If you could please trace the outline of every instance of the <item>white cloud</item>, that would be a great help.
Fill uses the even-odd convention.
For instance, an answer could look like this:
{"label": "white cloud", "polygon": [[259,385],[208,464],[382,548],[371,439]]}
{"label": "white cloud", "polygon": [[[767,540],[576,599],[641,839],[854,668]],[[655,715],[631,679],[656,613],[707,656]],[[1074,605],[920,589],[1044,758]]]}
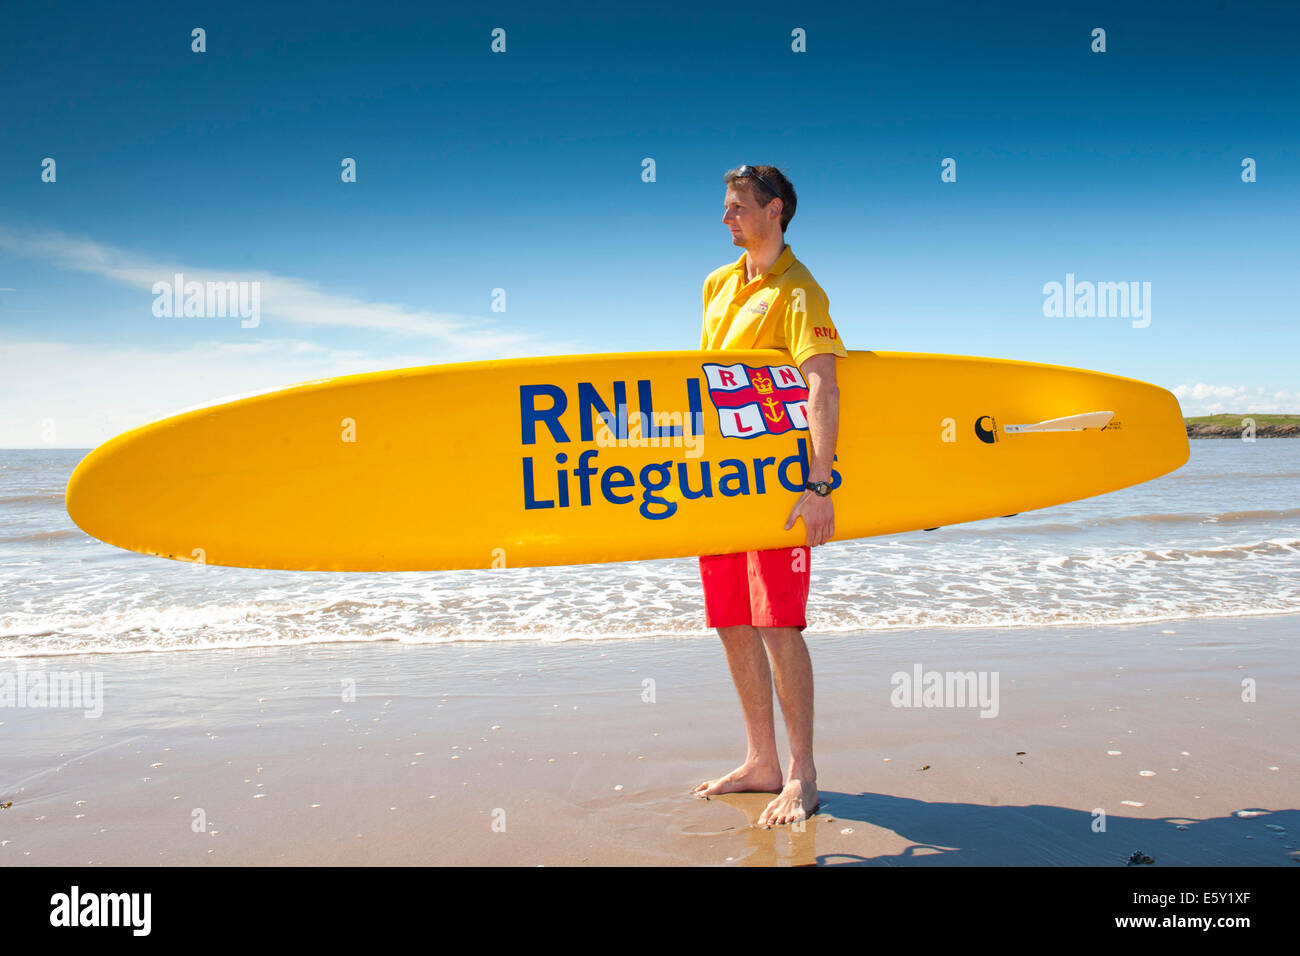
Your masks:
{"label": "white cloud", "polygon": [[[404,305],[330,294],[303,280],[261,272],[230,272],[155,260],[99,243],[55,233],[22,233],[0,225],[0,252],[44,259],[64,268],[100,276],[151,293],[154,281],[170,281],[176,272],[199,282],[260,281],[262,326],[239,333],[246,341],[202,341],[169,352],[144,345],[108,347],[76,341],[0,341],[0,447],[91,447],[129,428],[177,410],[230,396],[338,375],[475,360],[588,351],[569,341],[548,340],[534,333],[494,327],[491,319],[413,309]],[[309,339],[284,336],[284,325],[267,323],[268,318],[301,330],[305,336],[348,329],[387,333],[365,351],[332,347]],[[281,338],[264,337],[272,326]]]}
{"label": "white cloud", "polygon": [[430,355],[421,353],[373,355],[296,340],[258,340],[245,343],[199,342],[177,351],[159,351],[141,347],[93,348],[58,342],[0,343],[0,363],[6,371],[0,382],[0,447],[91,447],[118,433],[189,406],[211,403],[222,398],[322,378],[372,371],[437,364]]}
{"label": "white cloud", "polygon": [[1267,391],[1262,387],[1252,389],[1242,386],[1217,385],[1199,383],[1177,386],[1170,390],[1178,399],[1184,415],[1190,417],[1226,413],[1300,413],[1300,393],[1283,389]]}
{"label": "white cloud", "polygon": [[27,232],[0,226],[0,252],[43,259],[66,269],[88,273],[149,292],[156,281],[171,282],[175,274],[182,273],[187,282],[260,282],[260,308],[263,318],[305,327],[362,329],[433,339],[442,351],[456,354],[448,362],[509,355],[540,354],[547,350],[536,334],[493,327],[489,318],[417,309],[398,303],[368,301],[351,296],[329,293],[302,279],[260,271],[229,271],[157,259],[53,231]]}

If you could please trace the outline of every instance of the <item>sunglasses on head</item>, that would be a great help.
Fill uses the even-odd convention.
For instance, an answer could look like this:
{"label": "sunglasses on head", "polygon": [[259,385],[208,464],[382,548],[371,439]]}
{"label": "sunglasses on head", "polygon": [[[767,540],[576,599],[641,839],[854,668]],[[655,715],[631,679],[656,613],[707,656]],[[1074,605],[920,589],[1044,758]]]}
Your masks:
{"label": "sunglasses on head", "polygon": [[776,197],[780,198],[782,194],[775,188],[759,173],[755,167],[746,164],[739,167],[736,171],[736,178],[743,178],[752,177],[756,179]]}

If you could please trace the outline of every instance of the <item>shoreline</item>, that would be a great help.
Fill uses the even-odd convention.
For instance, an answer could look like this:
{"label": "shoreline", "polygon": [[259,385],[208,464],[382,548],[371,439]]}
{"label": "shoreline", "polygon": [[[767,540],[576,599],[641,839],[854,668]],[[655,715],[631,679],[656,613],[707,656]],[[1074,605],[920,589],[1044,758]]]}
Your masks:
{"label": "shoreline", "polygon": [[[1196,425],[1188,424],[1187,429],[1188,439],[1222,439],[1249,440],[1242,437],[1243,428],[1237,426],[1211,425]],[[1264,425],[1256,428],[1254,438],[1261,439],[1300,438],[1300,425]]]}
{"label": "shoreline", "polygon": [[[414,641],[407,638],[380,637],[368,639],[345,636],[333,641],[322,641],[314,637],[296,641],[276,640],[254,643],[236,642],[187,646],[133,646],[116,649],[49,649],[0,656],[0,674],[6,667],[35,666],[27,662],[85,657],[90,659],[111,658],[121,655],[158,655],[306,649],[317,647],[342,649],[389,645],[409,647],[465,647],[490,646],[561,647],[576,644],[607,647],[619,642],[666,641],[716,641],[716,631],[681,633],[621,633],[598,636],[582,634],[559,638],[548,635],[489,636],[481,637],[467,636],[444,640]],[[897,624],[868,630],[844,628],[822,630],[810,627],[804,632],[808,641],[838,638],[865,638],[902,633],[928,634],[934,632],[961,635],[974,632],[1030,633],[1039,629],[1052,630],[1156,626],[1171,627],[1198,621],[1251,621],[1284,617],[1300,617],[1300,609],[1265,609],[1249,615],[1232,610],[1223,614],[1189,617],[1184,614],[1100,622],[1046,621],[1030,624],[953,624],[937,623],[919,627],[913,624]]]}
{"label": "shoreline", "polygon": [[1218,413],[1213,415],[1184,417],[1188,438],[1229,439],[1243,439],[1247,421],[1251,422],[1253,438],[1300,438],[1300,415],[1281,413]]}

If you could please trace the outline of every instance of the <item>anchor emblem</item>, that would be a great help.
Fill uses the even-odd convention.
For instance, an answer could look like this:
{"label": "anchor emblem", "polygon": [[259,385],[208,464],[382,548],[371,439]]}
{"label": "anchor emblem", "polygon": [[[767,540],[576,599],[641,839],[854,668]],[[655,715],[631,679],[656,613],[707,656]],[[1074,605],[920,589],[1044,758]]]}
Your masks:
{"label": "anchor emblem", "polygon": [[760,403],[764,409],[764,417],[769,421],[775,424],[784,420],[786,413],[783,403],[773,396],[774,388],[771,378],[760,373],[755,373],[751,378],[756,391],[760,397]]}

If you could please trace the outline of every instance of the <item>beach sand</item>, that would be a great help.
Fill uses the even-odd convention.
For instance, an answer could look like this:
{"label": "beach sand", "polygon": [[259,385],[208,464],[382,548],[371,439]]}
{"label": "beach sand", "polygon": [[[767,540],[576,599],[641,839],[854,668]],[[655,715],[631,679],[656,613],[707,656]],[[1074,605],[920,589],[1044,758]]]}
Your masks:
{"label": "beach sand", "polygon": [[[50,657],[6,661],[0,670],[46,679],[53,671],[103,674],[103,716],[68,708],[0,707],[0,820],[0,865],[454,864],[459,865],[1122,865],[1139,849],[1154,865],[1292,865],[1300,860],[1300,705],[1296,615],[1083,628],[894,631],[809,637],[817,684],[816,750],[823,807],[803,829],[752,827],[770,795],[692,798],[691,786],[734,768],[745,750],[740,711],[717,638],[441,644],[342,644],[263,649]],[[923,670],[997,673],[998,715],[985,718],[976,707],[894,707],[891,674]],[[1243,702],[1243,677],[1255,681],[1257,701]],[[788,754],[778,709],[778,742]]]}

